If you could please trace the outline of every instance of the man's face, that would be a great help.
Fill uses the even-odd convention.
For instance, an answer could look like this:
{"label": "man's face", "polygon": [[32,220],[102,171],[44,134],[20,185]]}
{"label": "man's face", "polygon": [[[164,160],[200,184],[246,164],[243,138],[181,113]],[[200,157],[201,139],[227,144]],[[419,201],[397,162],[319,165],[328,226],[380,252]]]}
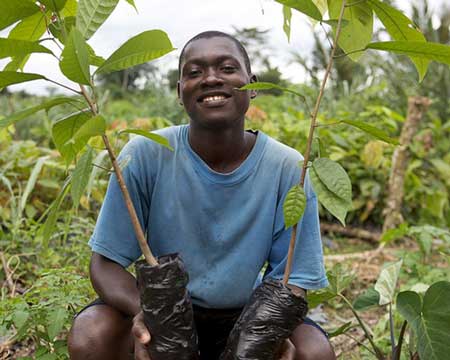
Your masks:
{"label": "man's face", "polygon": [[250,97],[250,92],[234,90],[250,82],[254,77],[247,73],[243,56],[232,40],[222,37],[214,37],[207,39],[200,39],[193,42],[185,49],[184,60],[181,65],[181,73],[178,88],[178,94],[193,124],[209,128],[226,128],[243,120],[249,105]]}

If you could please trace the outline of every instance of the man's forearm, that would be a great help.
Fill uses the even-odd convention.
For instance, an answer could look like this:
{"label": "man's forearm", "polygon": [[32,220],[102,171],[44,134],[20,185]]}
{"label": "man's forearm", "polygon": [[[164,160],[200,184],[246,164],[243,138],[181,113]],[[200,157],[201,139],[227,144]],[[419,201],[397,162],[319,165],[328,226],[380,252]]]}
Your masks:
{"label": "man's forearm", "polygon": [[125,269],[120,265],[94,252],[92,255],[90,267],[90,275],[93,286],[100,298],[109,305],[128,315],[133,316],[137,314],[140,310],[140,300],[135,278]]}

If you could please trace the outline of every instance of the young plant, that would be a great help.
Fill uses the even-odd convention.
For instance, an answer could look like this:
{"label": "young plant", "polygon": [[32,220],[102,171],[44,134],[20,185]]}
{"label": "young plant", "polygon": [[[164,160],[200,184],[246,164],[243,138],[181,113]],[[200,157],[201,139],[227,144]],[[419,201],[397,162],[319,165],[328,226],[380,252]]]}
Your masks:
{"label": "young plant", "polygon": [[[351,182],[346,172],[338,163],[323,157],[310,161],[312,144],[316,128],[320,125],[316,120],[329,75],[331,71],[338,47],[344,52],[343,56],[347,56],[354,61],[358,61],[364,51],[371,49],[386,51],[407,55],[416,66],[420,82],[425,75],[430,61],[433,60],[450,65],[450,47],[440,44],[427,42],[424,36],[409,18],[400,11],[390,5],[379,0],[330,0],[326,2],[314,0],[275,0],[283,5],[284,27],[289,42],[291,29],[290,25],[293,9],[305,14],[311,21],[328,24],[333,28],[334,36],[331,46],[329,61],[311,115],[311,122],[299,184],[289,191],[284,204],[284,214],[286,227],[293,227],[283,282],[287,283],[290,275],[298,222],[305,211],[306,198],[303,189],[306,173],[308,169],[311,182],[321,204],[345,226],[345,216],[352,207]],[[392,138],[382,130],[360,121],[343,120],[334,124],[344,123],[357,128],[381,140],[391,144],[398,144],[397,140]],[[380,42],[371,42],[373,31],[374,13],[378,18],[394,41]],[[240,88],[244,90],[254,90],[277,89],[292,93],[305,101],[305,97],[291,89],[287,89],[271,83],[253,83]],[[323,15],[328,12],[329,19],[325,20]]]}
{"label": "young plant", "polygon": [[[109,16],[118,4],[119,0],[43,0],[36,2],[29,0],[11,0],[0,5],[2,16],[0,23],[0,30],[17,23],[9,33],[8,38],[0,38],[0,58],[11,58],[11,62],[0,73],[0,88],[14,84],[37,80],[44,80],[60,86],[79,96],[73,97],[58,97],[28,109],[10,115],[0,120],[0,128],[7,127],[41,110],[48,110],[67,103],[76,111],[63,117],[54,124],[52,130],[53,141],[68,165],[75,161],[75,168],[68,178],[55,202],[49,210],[46,223],[43,231],[44,243],[48,241],[56,222],[57,210],[69,190],[76,208],[86,188],[89,176],[92,170],[95,151],[87,144],[92,137],[100,136],[111,160],[113,168],[118,180],[142,252],[148,264],[155,265],[158,263],[151,252],[133,206],[129,193],[123,178],[121,169],[106,133],[106,122],[99,103],[95,83],[95,76],[121,70],[153,60],[164,55],[173,50],[173,46],[165,33],[160,30],[150,30],[135,36],[127,41],[105,60],[97,55],[87,42]],[[32,53],[44,53],[57,59],[62,73],[66,78],[74,83],[76,87],[63,85],[38,73],[26,73],[21,71]],[[167,140],[156,134],[129,128],[123,132],[136,133],[149,138],[170,149]],[[57,54],[43,44],[53,42],[59,50]],[[133,0],[126,1],[134,6]]]}

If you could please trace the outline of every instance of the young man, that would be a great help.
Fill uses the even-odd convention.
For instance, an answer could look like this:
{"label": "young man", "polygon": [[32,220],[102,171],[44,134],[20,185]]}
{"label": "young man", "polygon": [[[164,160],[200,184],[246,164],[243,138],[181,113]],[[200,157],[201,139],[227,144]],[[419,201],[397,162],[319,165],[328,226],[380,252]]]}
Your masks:
{"label": "young man", "polygon": [[[205,32],[196,36],[186,44],[180,57],[179,99],[189,116],[189,125],[164,129],[158,132],[169,140],[176,151],[172,152],[142,137],[136,137],[126,145],[120,156],[130,156],[131,160],[123,172],[141,223],[147,233],[151,249],[157,256],[178,252],[183,260],[190,277],[189,288],[193,304],[202,360],[216,360],[222,351],[231,328],[259,280],[258,275],[267,262],[265,276],[281,279],[285,265],[290,233],[284,226],[282,207],[286,193],[300,178],[300,154],[260,132],[244,131],[244,117],[255,92],[236,90],[246,84],[257,80],[251,72],[248,56],[241,44],[229,35],[218,32]],[[113,175],[90,245],[93,251],[90,270],[91,280],[100,299],[80,313],[75,320],[69,338],[69,349],[72,359],[129,359],[149,359],[145,346],[152,338],[143,323],[138,291],[134,277],[124,269],[141,255],[116,179]],[[324,271],[316,199],[308,180],[305,185],[307,208],[299,225],[295,259],[289,286],[297,296],[306,296],[305,289],[317,289],[328,285]],[[334,359],[334,354],[323,331],[307,318],[293,333],[286,345],[282,359]]]}

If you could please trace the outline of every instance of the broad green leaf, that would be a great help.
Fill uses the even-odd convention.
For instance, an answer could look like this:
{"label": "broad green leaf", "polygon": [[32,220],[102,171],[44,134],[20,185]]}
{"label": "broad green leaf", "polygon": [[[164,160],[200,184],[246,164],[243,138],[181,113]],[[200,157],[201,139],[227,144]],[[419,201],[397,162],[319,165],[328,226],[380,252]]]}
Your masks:
{"label": "broad green leaf", "polygon": [[[362,56],[362,52],[354,52],[365,48],[372,38],[373,28],[373,14],[371,8],[364,2],[360,2],[360,0],[352,0],[347,2],[347,6],[344,12],[343,20],[344,19],[349,22],[342,28],[338,43],[338,44],[342,49],[353,61],[357,61]],[[328,3],[329,15],[331,19],[338,19],[340,13],[342,2],[344,0],[329,0]]]}
{"label": "broad green leaf", "polygon": [[388,134],[381,130],[377,128],[362,121],[350,120],[341,120],[340,122],[353,126],[383,141],[392,144],[397,145],[399,144],[398,139],[390,137]]}
{"label": "broad green leaf", "polygon": [[[32,41],[36,41],[40,39],[46,30],[46,16],[50,16],[50,12],[45,14],[39,12],[24,19],[17,24],[10,32],[8,36],[9,39],[15,39]],[[11,62],[5,69],[9,71],[16,71],[19,69],[23,69],[30,56],[29,54],[20,56],[14,57]]]}
{"label": "broad green leaf", "polygon": [[324,289],[323,289],[316,291],[308,292],[308,305],[310,308],[314,308],[319,305],[323,303],[325,303],[334,298],[338,295],[337,294],[333,292],[328,288]]}
{"label": "broad green leaf", "polygon": [[393,241],[400,238],[404,237],[408,232],[409,228],[407,223],[401,223],[397,228],[393,228],[388,230],[381,235],[380,241],[381,243],[388,244]]}
{"label": "broad green leaf", "polygon": [[60,23],[51,24],[49,27],[50,31],[54,37],[55,37],[63,44],[67,43],[66,42],[68,37],[67,34],[70,34],[75,27],[76,18],[73,16],[68,16],[63,19],[63,25],[58,24]]}
{"label": "broad green leaf", "polygon": [[32,53],[51,53],[51,51],[37,42],[22,40],[6,38],[0,38],[0,59],[9,57],[22,56]]}
{"label": "broad green leaf", "polygon": [[285,33],[287,37],[288,43],[290,42],[291,28],[291,24],[292,12],[290,7],[283,5],[283,30]]}
{"label": "broad green leaf", "polygon": [[328,9],[328,7],[327,0],[312,0],[313,2],[316,6],[322,15],[325,14]]}
{"label": "broad green leaf", "polygon": [[320,21],[322,20],[322,15],[320,11],[317,7],[312,0],[275,0],[279,3],[301,12],[315,20]]}
{"label": "broad green leaf", "polygon": [[372,49],[392,52],[409,56],[415,56],[426,59],[432,60],[450,65],[450,46],[442,44],[429,42],[409,41],[389,41],[387,42],[374,42],[367,45],[365,49]]}
{"label": "broad green leaf", "polygon": [[85,39],[89,39],[106,20],[110,15],[113,11],[117,5],[119,0],[79,0],[78,7],[76,25],[77,28],[84,37]]}
{"label": "broad green leaf", "polygon": [[102,66],[97,69],[96,73],[102,74],[121,70],[145,63],[160,57],[170,52],[174,49],[166,33],[160,30],[151,30],[142,33],[130,39],[126,42],[108,58]]}
{"label": "broad green leaf", "polygon": [[29,313],[23,310],[18,310],[13,313],[13,319],[12,319],[16,328],[16,329],[20,329],[27,321],[30,315]]}
{"label": "broad green leaf", "polygon": [[[0,119],[0,129],[4,128],[37,112],[43,110],[47,111],[54,107],[59,105],[71,103],[75,105],[82,105],[81,101],[74,98],[66,97],[60,97],[53,99],[36,106],[29,108],[13,114],[2,119]],[[0,80],[1,78],[1,71],[0,73]]]}
{"label": "broad green leaf", "polygon": [[44,249],[48,249],[48,244],[56,224],[58,217],[58,212],[62,202],[68,193],[70,189],[71,181],[70,175],[65,181],[56,199],[50,206],[45,222],[41,228],[43,241],[42,245]]}
{"label": "broad green leaf", "polygon": [[351,321],[344,324],[335,330],[331,331],[328,331],[328,338],[332,338],[343,334],[350,330],[352,328],[353,328],[352,322]]}
{"label": "broad green leaf", "polygon": [[36,164],[35,164],[28,180],[24,191],[21,197],[19,211],[21,215],[23,211],[24,210],[27,203],[28,197],[33,190],[37,181],[39,175],[46,161],[48,160],[49,156],[44,156],[37,159]]}
{"label": "broad green leaf", "polygon": [[[43,76],[38,74],[9,71],[0,71],[0,90],[7,86],[20,83],[36,80],[43,79],[47,79]],[[2,119],[1,121],[0,119],[0,125],[4,120],[6,119]]]}
{"label": "broad green leaf", "polygon": [[428,160],[430,161],[441,176],[442,180],[446,182],[449,187],[450,187],[450,164],[443,160],[444,159],[437,158],[436,158]]}
{"label": "broad green leaf", "polygon": [[60,62],[60,68],[63,74],[69,79],[77,83],[88,85],[90,85],[89,60],[89,54],[87,45],[81,33],[75,28],[73,28],[66,42],[65,47],[62,53],[62,58]]}
{"label": "broad green leaf", "polygon": [[250,83],[238,89],[241,90],[264,90],[277,89],[286,92],[291,93],[299,97],[304,101],[305,101],[305,97],[301,94],[291,89],[282,87],[276,84],[268,82],[256,82],[254,83]]}
{"label": "broad green leaf", "polygon": [[295,184],[288,192],[284,201],[283,208],[283,213],[285,221],[285,225],[286,229],[298,223],[303,215],[305,209],[307,200],[303,188]]}
{"label": "broad green leaf", "polygon": [[348,211],[353,205],[339,197],[329,190],[316,173],[313,168],[309,173],[311,181],[313,188],[317,195],[319,202],[334,216],[345,226],[345,218]]}
{"label": "broad green leaf", "polygon": [[355,310],[359,311],[363,311],[371,308],[378,305],[379,303],[380,298],[380,294],[372,287],[368,289],[363,293],[357,297],[353,303],[353,306]]}
{"label": "broad green leaf", "polygon": [[127,129],[120,131],[119,134],[126,133],[134,134],[138,135],[143,136],[163,146],[172,151],[174,150],[167,139],[164,137],[155,133],[150,132],[148,131],[137,129]]}
{"label": "broad green leaf", "polygon": [[329,159],[325,158],[320,158],[315,160],[312,164],[312,166],[316,174],[329,191],[350,205],[352,201],[352,188],[350,179],[348,175],[342,166],[335,162]]}
{"label": "broad green leaf", "polygon": [[77,12],[78,6],[77,0],[67,0],[67,1],[64,7],[61,11],[61,16],[66,19],[68,18],[66,17],[75,17],[77,16]]}
{"label": "broad green leaf", "polygon": [[[392,38],[394,40],[420,41],[425,42],[426,40],[424,36],[412,21],[400,11],[391,6],[390,5],[379,0],[368,0],[369,5],[381,21]],[[428,60],[415,57],[411,57],[411,61],[414,63],[419,75],[419,81],[421,81],[425,75],[429,64]]]}
{"label": "broad green leaf", "polygon": [[47,9],[49,9],[53,11],[59,11],[65,7],[67,0],[39,0],[40,2],[41,3],[45,5]]}
{"label": "broad green leaf", "polygon": [[47,333],[49,337],[50,341],[53,341],[58,334],[63,330],[65,322],[69,314],[68,313],[66,309],[62,308],[58,308],[58,309],[51,311],[48,316],[47,321]]}
{"label": "broad green leaf", "polygon": [[53,140],[58,150],[65,160],[68,166],[86,144],[89,138],[88,137],[80,138],[72,142],[71,140],[79,129],[93,116],[89,111],[82,111],[71,115],[55,123],[52,128],[52,134]]}
{"label": "broad green leaf", "polygon": [[397,298],[397,308],[400,313],[409,323],[413,329],[417,339],[417,346],[420,359],[435,360],[442,360],[448,358],[448,346],[450,343],[450,334],[449,330],[450,318],[450,282],[443,281],[432,284],[425,294],[422,302],[420,297],[417,293],[410,291],[401,292]]}
{"label": "broad green leaf", "polygon": [[86,121],[78,130],[74,135],[72,139],[75,141],[79,139],[85,138],[90,139],[91,137],[104,135],[106,130],[106,121],[104,117],[100,115],[91,118]]}
{"label": "broad green leaf", "polygon": [[331,270],[327,272],[327,276],[329,281],[329,288],[331,292],[337,295],[340,294],[350,285],[354,278],[354,274],[348,274],[348,272],[344,271],[340,264],[336,264]]}
{"label": "broad green leaf", "polygon": [[380,296],[379,301],[379,305],[384,305],[392,303],[398,278],[403,261],[401,260],[396,262],[389,264],[382,269],[374,288],[378,292]]}
{"label": "broad green leaf", "polygon": [[105,61],[105,60],[103,57],[99,56],[97,56],[93,48],[88,44],[86,44],[88,49],[89,55],[89,64],[94,66],[98,67],[102,66]]}
{"label": "broad green leaf", "polygon": [[2,0],[0,3],[0,30],[1,30],[13,24],[18,21],[23,19],[39,11],[39,7],[31,0]]}
{"label": "broad green leaf", "polygon": [[89,145],[87,150],[80,158],[77,163],[72,175],[72,181],[71,194],[73,203],[75,208],[78,208],[80,200],[83,194],[86,189],[93,167],[93,161],[94,151]]}

